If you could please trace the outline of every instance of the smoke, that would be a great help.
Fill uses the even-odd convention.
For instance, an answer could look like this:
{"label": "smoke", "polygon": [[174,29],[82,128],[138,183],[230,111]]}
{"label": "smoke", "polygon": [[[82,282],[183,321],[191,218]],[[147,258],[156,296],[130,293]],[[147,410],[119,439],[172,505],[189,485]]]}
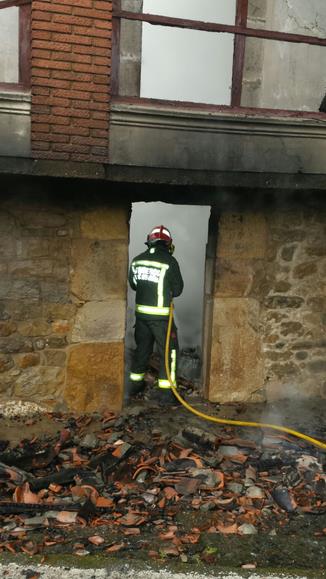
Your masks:
{"label": "smoke", "polygon": [[[155,225],[164,224],[171,232],[175,249],[174,255],[179,264],[184,281],[184,290],[181,296],[175,299],[175,319],[178,330],[180,347],[197,347],[201,345],[202,329],[205,258],[210,207],[174,205],[159,202],[153,203],[146,203],[142,202],[133,204],[130,225],[130,235],[129,256],[130,260],[146,249],[144,243],[148,233]],[[128,307],[126,341],[127,347],[133,347],[134,303],[134,292],[129,289],[128,294]]]}

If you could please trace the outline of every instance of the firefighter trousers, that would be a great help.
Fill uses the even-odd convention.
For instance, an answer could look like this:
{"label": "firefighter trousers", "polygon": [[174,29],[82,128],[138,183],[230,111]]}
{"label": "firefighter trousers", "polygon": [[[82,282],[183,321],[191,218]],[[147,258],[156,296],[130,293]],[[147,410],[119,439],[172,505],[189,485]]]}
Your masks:
{"label": "firefighter trousers", "polygon": [[[166,338],[168,327],[168,319],[154,319],[150,316],[147,320],[136,316],[135,333],[136,349],[129,379],[133,382],[140,382],[143,380],[150,356],[153,351],[154,343],[156,343],[157,349],[160,359],[158,386],[162,388],[170,389],[170,385],[165,368],[165,356]],[[176,376],[178,347],[177,330],[175,324],[173,323],[170,340],[169,353],[169,361],[172,384],[176,386]]]}

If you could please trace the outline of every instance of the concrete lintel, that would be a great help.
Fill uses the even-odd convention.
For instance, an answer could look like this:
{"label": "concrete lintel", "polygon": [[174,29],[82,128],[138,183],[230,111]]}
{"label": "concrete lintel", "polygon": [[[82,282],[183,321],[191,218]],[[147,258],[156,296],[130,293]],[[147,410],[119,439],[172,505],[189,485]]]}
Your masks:
{"label": "concrete lintel", "polygon": [[11,91],[0,91],[0,114],[8,113],[12,115],[30,115],[31,107],[31,97],[30,93],[17,92]]}
{"label": "concrete lintel", "polygon": [[236,115],[224,112],[204,110],[191,110],[184,108],[169,106],[150,106],[120,103],[111,105],[111,126],[146,127],[153,129],[169,129],[181,131],[221,133],[226,134],[238,134],[286,137],[296,136],[302,138],[326,138],[326,117],[318,119],[297,117],[261,116],[245,113]]}
{"label": "concrete lintel", "polygon": [[107,188],[109,182],[114,190],[121,185],[133,185],[134,192],[140,188],[150,195],[152,187],[163,186],[166,191],[178,189],[205,188],[206,193],[217,188],[243,191],[247,190],[297,192],[326,192],[326,181],[325,174],[314,174],[259,173],[240,171],[215,171],[185,170],[166,168],[128,166],[120,165],[104,165],[96,163],[67,162],[43,160],[34,160],[29,158],[0,156],[0,180],[9,179],[20,176],[24,179],[50,178],[55,183],[58,179],[62,182],[78,181],[81,185],[85,181],[85,188],[89,187],[89,181],[96,181],[99,187]]}

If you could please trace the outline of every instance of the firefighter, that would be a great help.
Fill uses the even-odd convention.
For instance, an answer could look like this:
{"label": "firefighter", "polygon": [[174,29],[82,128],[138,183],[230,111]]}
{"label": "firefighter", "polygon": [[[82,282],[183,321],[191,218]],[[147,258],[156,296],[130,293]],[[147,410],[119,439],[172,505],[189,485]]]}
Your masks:
{"label": "firefighter", "polygon": [[[136,293],[136,316],[135,333],[136,349],[130,374],[131,390],[131,397],[144,390],[144,375],[155,342],[160,359],[157,399],[162,403],[176,403],[167,375],[165,365],[165,348],[170,306],[173,298],[179,296],[183,289],[183,281],[177,260],[172,256],[174,249],[170,232],[165,226],[161,225],[153,228],[146,238],[147,250],[134,258],[130,266],[128,279],[131,287]],[[176,369],[178,349],[177,331],[173,322],[169,348],[169,355],[170,369],[172,382],[176,387]]]}

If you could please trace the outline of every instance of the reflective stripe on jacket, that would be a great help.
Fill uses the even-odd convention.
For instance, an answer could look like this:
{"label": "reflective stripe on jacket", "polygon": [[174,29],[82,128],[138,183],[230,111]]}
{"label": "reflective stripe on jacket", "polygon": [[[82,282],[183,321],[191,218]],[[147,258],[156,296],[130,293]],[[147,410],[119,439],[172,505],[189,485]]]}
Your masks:
{"label": "reflective stripe on jacket", "polygon": [[128,278],[130,285],[136,292],[136,314],[142,316],[154,316],[156,318],[169,316],[169,309],[172,298],[180,295],[183,289],[183,282],[179,266],[176,260],[169,252],[167,248],[161,246],[151,248],[134,258],[130,266]]}

